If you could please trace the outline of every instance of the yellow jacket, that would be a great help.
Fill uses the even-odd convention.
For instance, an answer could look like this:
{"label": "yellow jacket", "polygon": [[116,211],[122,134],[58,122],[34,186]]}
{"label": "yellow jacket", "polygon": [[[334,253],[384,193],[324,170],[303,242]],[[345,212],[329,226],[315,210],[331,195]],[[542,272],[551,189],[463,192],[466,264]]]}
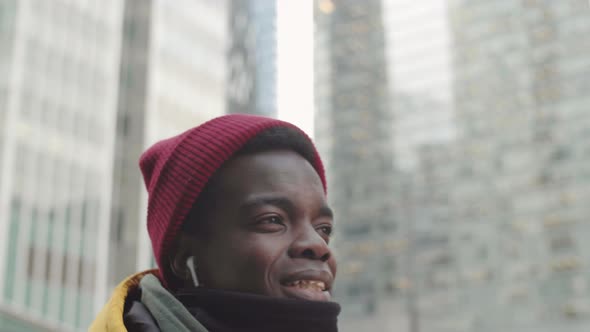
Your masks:
{"label": "yellow jacket", "polygon": [[115,289],[106,305],[105,305],[89,328],[88,332],[127,332],[123,319],[123,313],[126,299],[130,291],[138,287],[141,279],[147,274],[157,274],[157,270],[148,270],[131,276],[119,284]]}

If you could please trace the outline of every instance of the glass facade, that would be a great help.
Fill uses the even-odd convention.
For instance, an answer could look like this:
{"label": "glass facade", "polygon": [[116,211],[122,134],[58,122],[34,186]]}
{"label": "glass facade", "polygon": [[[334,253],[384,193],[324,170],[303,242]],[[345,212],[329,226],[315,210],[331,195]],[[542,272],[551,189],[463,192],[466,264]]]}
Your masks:
{"label": "glass facade", "polygon": [[[21,313],[1,320],[1,330],[40,330],[44,327],[62,330],[84,329],[94,314],[95,302],[104,295],[105,257],[96,253],[106,249],[107,232],[103,225],[110,219],[102,207],[109,206],[113,138],[117,87],[116,73],[119,65],[119,33],[122,9],[118,1],[76,3],[57,1],[5,1],[0,2],[1,76],[0,80],[1,100],[0,143],[2,154],[0,161],[0,226],[3,245],[0,250],[1,289],[0,300],[4,311]],[[22,318],[35,324],[17,323]]]}
{"label": "glass facade", "polygon": [[228,53],[228,74],[227,113],[251,113],[265,116],[274,117],[278,116],[276,101],[277,69],[277,7],[276,0],[245,0],[243,1],[230,1],[229,8],[229,23],[230,43]]}
{"label": "glass facade", "polygon": [[[211,0],[195,1],[42,1],[38,0],[16,1],[1,0],[0,5],[0,103],[0,157],[0,232],[4,245],[0,250],[0,306],[25,315],[8,315],[14,320],[24,319],[47,328],[59,330],[84,330],[106,300],[113,287],[130,274],[153,265],[145,224],[146,194],[137,164],[140,153],[157,140],[179,133],[224,112],[224,61],[226,34],[225,3]],[[11,326],[12,320],[2,320],[1,328]]]}

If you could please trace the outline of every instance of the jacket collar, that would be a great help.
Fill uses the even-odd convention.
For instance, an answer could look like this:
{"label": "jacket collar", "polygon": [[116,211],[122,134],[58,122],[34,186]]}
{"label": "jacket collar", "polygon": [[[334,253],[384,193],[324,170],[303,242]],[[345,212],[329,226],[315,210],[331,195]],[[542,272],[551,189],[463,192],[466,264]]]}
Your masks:
{"label": "jacket collar", "polygon": [[127,332],[123,319],[123,314],[125,306],[125,302],[130,292],[138,288],[141,280],[146,274],[152,274],[159,278],[159,271],[156,269],[145,271],[132,275],[119,284],[114,290],[109,300],[99,313],[94,321],[89,328],[88,332]]}

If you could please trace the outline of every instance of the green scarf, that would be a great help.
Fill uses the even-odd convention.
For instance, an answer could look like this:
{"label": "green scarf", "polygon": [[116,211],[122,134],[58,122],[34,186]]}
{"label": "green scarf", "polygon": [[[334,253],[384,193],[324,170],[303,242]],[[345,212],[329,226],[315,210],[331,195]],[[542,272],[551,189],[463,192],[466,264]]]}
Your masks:
{"label": "green scarf", "polygon": [[197,321],[194,317],[175,297],[164,288],[156,277],[148,274],[141,279],[140,284],[142,292],[141,301],[148,309],[158,324],[162,332],[190,332],[194,331],[199,332],[209,332],[199,321]]}

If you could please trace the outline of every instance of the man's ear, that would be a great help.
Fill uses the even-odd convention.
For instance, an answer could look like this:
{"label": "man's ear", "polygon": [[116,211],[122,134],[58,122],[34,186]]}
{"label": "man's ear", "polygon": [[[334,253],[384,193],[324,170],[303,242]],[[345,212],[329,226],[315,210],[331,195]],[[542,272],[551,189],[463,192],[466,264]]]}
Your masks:
{"label": "man's ear", "polygon": [[194,254],[192,243],[194,243],[194,239],[192,239],[190,235],[181,232],[177,239],[177,244],[174,249],[170,251],[169,261],[170,269],[176,277],[182,280],[189,281],[191,280],[190,272],[187,266],[187,259]]}

